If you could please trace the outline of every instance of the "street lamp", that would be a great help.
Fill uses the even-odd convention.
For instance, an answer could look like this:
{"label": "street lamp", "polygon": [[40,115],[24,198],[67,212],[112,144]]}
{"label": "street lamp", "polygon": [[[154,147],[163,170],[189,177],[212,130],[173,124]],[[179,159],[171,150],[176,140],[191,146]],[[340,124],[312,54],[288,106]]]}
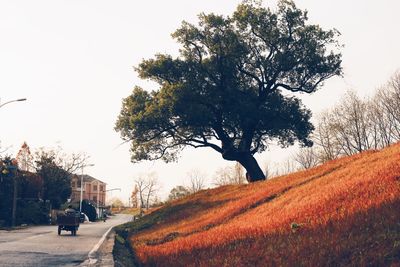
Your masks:
{"label": "street lamp", "polygon": [[118,190],[121,191],[121,188],[112,188],[114,189],[109,189],[104,191],[105,193],[105,197],[104,202],[107,202],[105,201],[106,197],[106,192]]}
{"label": "street lamp", "polygon": [[5,105],[10,103],[15,102],[25,101],[28,99],[24,98],[19,99],[13,100],[3,103],[4,104],[0,104],[0,108]]}
{"label": "street lamp", "polygon": [[112,188],[114,189],[109,189],[105,191],[105,192],[117,190],[121,191],[121,188]]}
{"label": "street lamp", "polygon": [[116,190],[121,191],[121,188],[112,188],[114,189],[109,189],[104,192],[107,192]]}
{"label": "street lamp", "polygon": [[80,192],[80,203],[79,208],[81,214],[82,211],[82,206],[83,190],[83,179],[84,167],[96,166],[93,164],[86,164],[88,165],[83,165],[81,169],[82,171],[82,173],[80,179],[81,183]]}
{"label": "street lamp", "polygon": [[[13,197],[13,201],[12,206],[13,204],[12,211],[12,220],[11,224],[13,228],[15,225],[16,219],[17,201],[17,191],[18,187],[17,182],[17,173],[18,167],[14,167],[15,169],[14,176],[14,180]],[[26,101],[28,99],[24,98],[20,98],[22,99],[19,99],[8,101],[2,104],[0,104],[0,108],[7,104],[14,102]]]}

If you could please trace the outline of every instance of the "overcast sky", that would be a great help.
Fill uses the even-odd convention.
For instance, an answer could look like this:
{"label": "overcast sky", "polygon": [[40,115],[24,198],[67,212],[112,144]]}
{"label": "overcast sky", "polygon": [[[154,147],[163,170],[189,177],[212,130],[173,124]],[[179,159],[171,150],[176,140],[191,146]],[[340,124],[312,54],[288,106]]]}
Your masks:
{"label": "overcast sky", "polygon": [[[231,164],[209,149],[186,150],[177,164],[165,164],[161,162],[130,164],[129,145],[123,143],[113,128],[121,107],[121,100],[129,95],[136,84],[149,89],[155,88],[139,79],[133,69],[142,59],[153,57],[158,52],[177,55],[178,46],[170,36],[183,20],[195,23],[199,13],[231,14],[240,1],[218,0],[186,1],[182,0],[154,1],[44,0],[0,0],[0,103],[26,96],[28,101],[6,105],[0,109],[0,139],[2,147],[10,147],[6,153],[14,155],[25,140],[33,151],[40,147],[54,147],[60,145],[67,152],[85,152],[91,156],[90,162],[96,166],[88,168],[84,172],[108,183],[108,189],[121,188],[121,193],[114,191],[111,196],[118,196],[127,202],[135,177],[141,173],[156,171],[162,184],[162,196],[166,197],[173,186],[185,183],[185,174],[192,169],[200,169],[211,178],[216,169]],[[400,15],[400,1],[396,0],[299,0],[295,3],[301,8],[309,11],[310,22],[320,24],[324,29],[337,28],[341,33],[340,42],[346,46],[342,49],[344,77],[329,80],[321,90],[310,96],[304,96],[303,101],[315,114],[335,104],[347,89],[354,89],[362,96],[371,95],[377,87],[385,83],[400,66]],[[291,152],[273,149],[256,157],[261,164],[267,159],[271,162],[278,162],[286,158]],[[265,5],[274,5],[275,1],[264,1]]]}

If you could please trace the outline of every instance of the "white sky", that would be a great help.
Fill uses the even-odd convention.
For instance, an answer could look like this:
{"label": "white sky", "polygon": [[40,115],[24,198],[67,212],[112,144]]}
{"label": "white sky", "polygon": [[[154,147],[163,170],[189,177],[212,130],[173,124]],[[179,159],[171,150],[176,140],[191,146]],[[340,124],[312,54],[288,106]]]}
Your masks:
{"label": "white sky", "polygon": [[[7,152],[14,155],[25,140],[33,151],[40,147],[53,147],[60,145],[68,152],[86,152],[91,156],[90,163],[95,163],[94,167],[87,168],[85,172],[107,183],[109,188],[122,188],[121,192],[112,192],[111,196],[118,196],[127,203],[135,176],[143,172],[156,171],[162,184],[162,196],[166,197],[173,186],[184,183],[186,173],[192,169],[202,169],[210,178],[217,168],[231,164],[222,160],[219,154],[208,149],[186,150],[177,164],[165,164],[161,162],[130,164],[129,144],[123,145],[118,133],[113,130],[121,105],[121,100],[130,94],[135,84],[152,89],[147,83],[139,79],[133,69],[142,59],[153,57],[158,52],[177,55],[178,46],[170,36],[183,20],[195,23],[200,12],[223,14],[231,14],[240,1],[219,0],[187,1],[182,0],[156,1],[46,0],[0,0],[0,103],[25,96],[29,101],[6,105],[0,109],[0,140],[3,147],[12,146]],[[309,10],[310,21],[321,25],[324,29],[336,28],[342,33],[344,78],[330,79],[321,90],[311,96],[305,96],[302,101],[316,113],[336,103],[347,89],[355,89],[363,96],[372,94],[377,87],[385,83],[394,72],[400,68],[400,15],[400,0],[324,0],[299,0],[295,2],[300,8]],[[267,159],[275,163],[287,157],[290,152],[273,149],[257,157],[261,163]],[[269,5],[276,1],[264,1]]]}

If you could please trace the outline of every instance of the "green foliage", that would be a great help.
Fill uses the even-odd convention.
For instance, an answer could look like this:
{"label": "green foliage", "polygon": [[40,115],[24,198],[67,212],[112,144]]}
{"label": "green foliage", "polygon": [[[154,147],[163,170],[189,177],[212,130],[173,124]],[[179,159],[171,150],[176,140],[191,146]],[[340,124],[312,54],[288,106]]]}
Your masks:
{"label": "green foliage", "polygon": [[139,215],[140,211],[140,208],[126,208],[122,210],[120,210],[122,211],[117,213],[124,214],[128,214],[134,216],[135,216]]}
{"label": "green foliage", "polygon": [[159,225],[164,223],[173,216],[175,216],[186,209],[191,208],[193,211],[193,202],[187,202],[183,204],[177,204],[179,205],[168,203],[163,206],[163,207],[143,216],[133,222],[129,222],[118,226],[114,228],[117,233],[126,240],[131,235],[141,231],[152,227],[156,225]]}
{"label": "green foliage", "polygon": [[14,190],[14,179],[17,183],[17,203],[16,224],[18,225],[23,223],[30,224],[36,224],[47,223],[48,213],[48,209],[43,201],[39,201],[43,186],[42,179],[39,175],[28,172],[18,170],[16,162],[9,157],[0,158],[0,220],[4,221],[7,226],[11,225],[12,209]]}
{"label": "green foliage", "polygon": [[341,54],[335,51],[340,47],[336,40],[339,33],[335,30],[324,31],[317,25],[307,24],[307,12],[298,9],[292,1],[281,0],[276,13],[252,1],[243,1],[231,17],[225,17],[213,14],[200,14],[198,26],[183,22],[181,27],[172,35],[181,45],[180,55],[177,59],[169,55],[157,54],[154,59],[143,60],[136,69],[141,78],[155,81],[160,87],[150,93],[139,87],[135,87],[132,94],[123,101],[123,106],[115,127],[124,140],[131,141],[132,161],[164,159],[166,161],[176,160],[177,155],[185,146],[198,147],[209,147],[222,154],[223,159],[238,161],[246,168],[250,178],[261,179],[266,178],[253,157],[254,153],[264,151],[271,140],[275,140],[284,147],[291,145],[297,140],[307,146],[312,144],[308,137],[314,128],[310,122],[311,112],[303,106],[300,100],[288,92],[314,93],[329,77],[341,74]]}
{"label": "green foliage", "polygon": [[88,217],[90,219],[88,220],[93,222],[96,221],[97,215],[96,208],[91,203],[86,200],[83,200],[82,203],[82,212],[86,214]]}
{"label": "green foliage", "polygon": [[140,266],[136,260],[135,254],[131,247],[129,242],[118,234],[116,234],[112,254],[113,252],[114,261],[120,265],[123,266],[129,267],[133,267]]}
{"label": "green foliage", "polygon": [[16,165],[9,156],[4,158],[0,158],[0,220],[5,222],[3,223],[8,226],[11,225],[12,203],[14,187],[13,188],[14,183],[14,179],[16,170]]}
{"label": "green foliage", "polygon": [[48,209],[43,201],[33,200],[26,200],[20,199],[22,200],[18,200],[17,207],[16,225],[26,224],[35,225],[42,224],[46,224],[49,222],[48,219],[49,210]]}
{"label": "green foliage", "polygon": [[32,173],[24,171],[20,171],[19,170],[17,180],[18,178],[18,196],[23,199],[37,199],[41,198],[43,186],[43,179],[39,175]]}
{"label": "green foliage", "polygon": [[170,192],[169,197],[168,195],[168,200],[172,200],[179,199],[186,196],[190,194],[190,192],[186,187],[182,186],[175,186]]}
{"label": "green foliage", "polygon": [[115,239],[116,241],[123,245],[125,242],[125,241],[122,237],[117,234],[116,233]]}
{"label": "green foliage", "polygon": [[124,205],[122,201],[118,198],[113,198],[115,199],[112,199],[111,203],[111,207],[120,208],[122,208]]}
{"label": "green foliage", "polygon": [[43,199],[48,200],[52,203],[52,208],[58,209],[61,205],[67,201],[71,194],[71,179],[70,174],[61,167],[56,164],[54,156],[50,155],[43,154],[37,162],[37,174],[42,177],[43,181]]}

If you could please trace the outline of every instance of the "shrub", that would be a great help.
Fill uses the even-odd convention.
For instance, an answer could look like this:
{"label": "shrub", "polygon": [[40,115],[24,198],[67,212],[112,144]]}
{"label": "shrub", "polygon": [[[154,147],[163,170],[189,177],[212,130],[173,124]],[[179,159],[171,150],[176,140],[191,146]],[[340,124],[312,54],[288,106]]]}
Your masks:
{"label": "shrub", "polygon": [[23,200],[18,200],[17,205],[17,210],[16,223],[17,225],[24,224],[35,224],[33,225],[42,224],[47,224],[48,222],[48,210],[44,202],[43,201],[31,200],[25,200],[21,199]]}
{"label": "shrub", "polygon": [[86,214],[88,217],[90,222],[91,221],[96,221],[97,216],[96,209],[91,203],[86,200],[83,200],[82,203],[82,212]]}

